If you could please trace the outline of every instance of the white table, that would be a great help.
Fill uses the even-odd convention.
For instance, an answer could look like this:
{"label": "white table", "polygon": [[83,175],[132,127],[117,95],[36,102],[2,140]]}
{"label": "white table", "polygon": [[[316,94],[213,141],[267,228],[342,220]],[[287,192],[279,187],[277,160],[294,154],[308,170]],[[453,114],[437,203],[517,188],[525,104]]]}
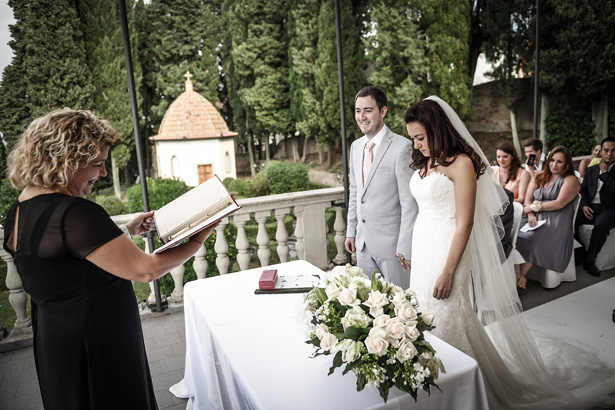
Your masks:
{"label": "white table", "polygon": [[[342,368],[338,368],[331,376],[327,376],[332,360],[332,355],[309,358],[315,348],[305,343],[305,335],[299,332],[295,317],[301,294],[254,295],[263,267],[218,277],[189,282],[185,287],[184,304],[186,335],[186,362],[184,379],[169,390],[178,397],[189,398],[187,409],[258,409],[262,410],[339,409],[460,409],[475,410],[488,409],[483,380],[475,360],[430,334],[426,334],[448,372],[439,376],[437,382],[443,392],[433,389],[430,397],[421,390],[416,404],[411,396],[395,388],[391,389],[386,405],[375,388],[368,386],[361,392],[356,392],[356,378],[352,372],[342,376]],[[319,274],[320,270],[307,262],[299,260],[269,267],[278,270],[278,275]]]}

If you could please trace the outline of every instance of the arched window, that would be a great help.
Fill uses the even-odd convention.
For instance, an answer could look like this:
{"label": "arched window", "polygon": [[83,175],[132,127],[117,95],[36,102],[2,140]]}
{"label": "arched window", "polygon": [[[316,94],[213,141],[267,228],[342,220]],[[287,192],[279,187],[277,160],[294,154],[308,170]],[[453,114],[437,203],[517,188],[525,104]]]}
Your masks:
{"label": "arched window", "polygon": [[228,151],[226,151],[225,156],[225,170],[227,174],[231,173],[231,159],[230,155]]}
{"label": "arched window", "polygon": [[171,167],[172,177],[175,178],[179,179],[181,176],[181,172],[180,163],[179,159],[175,156],[173,156],[171,160]]}

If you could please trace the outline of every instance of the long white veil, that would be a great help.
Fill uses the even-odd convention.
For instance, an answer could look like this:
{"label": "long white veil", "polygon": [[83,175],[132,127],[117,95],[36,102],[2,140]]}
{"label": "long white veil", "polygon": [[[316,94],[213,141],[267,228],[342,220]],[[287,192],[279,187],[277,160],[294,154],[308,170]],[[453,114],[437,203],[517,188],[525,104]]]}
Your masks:
{"label": "long white veil", "polygon": [[[548,370],[536,340],[523,319],[521,303],[515,285],[515,277],[511,264],[502,263],[504,252],[500,241],[504,232],[500,217],[508,203],[508,199],[502,187],[493,182],[489,162],[478,144],[454,110],[445,102],[434,95],[427,99],[438,103],[462,138],[473,148],[487,166],[485,173],[478,178],[473,230],[469,242],[472,252],[472,292],[479,318],[486,327],[487,332],[507,368],[516,380],[522,380],[522,385],[535,387],[528,391],[515,391],[515,386],[507,386],[508,382],[502,381],[501,386],[490,385],[498,397],[514,407],[526,408],[522,403],[534,402],[533,408],[548,408],[540,406],[550,406],[574,408],[579,404],[569,392],[570,387],[583,385],[588,380],[574,380],[581,376],[567,369],[556,369],[557,378],[551,365]],[[583,358],[595,364],[594,368],[602,366],[596,358],[588,359],[591,355],[583,354]],[[554,350],[560,349],[560,342],[555,342],[559,345]],[[569,345],[573,349],[580,350]]]}

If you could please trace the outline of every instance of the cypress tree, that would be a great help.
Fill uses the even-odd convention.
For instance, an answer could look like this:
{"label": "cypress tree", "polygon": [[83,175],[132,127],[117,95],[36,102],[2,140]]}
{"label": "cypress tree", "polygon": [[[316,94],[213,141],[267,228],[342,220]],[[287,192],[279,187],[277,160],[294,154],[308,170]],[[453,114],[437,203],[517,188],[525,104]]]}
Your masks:
{"label": "cypress tree", "polygon": [[409,105],[420,100],[422,96],[421,84],[426,80],[427,63],[424,55],[425,43],[424,37],[419,34],[415,16],[409,6],[409,2],[400,2],[393,0],[374,1],[370,15],[372,28],[367,38],[368,59],[374,66],[374,72],[369,79],[370,83],[384,90],[388,98],[387,116],[385,120],[388,127],[398,134],[405,134],[405,123],[403,117]]}
{"label": "cypress tree", "polygon": [[472,82],[469,73],[469,42],[471,6],[466,0],[452,0],[444,2],[434,2],[430,0],[416,0],[415,4],[420,17],[420,27],[426,36],[427,42],[426,54],[429,64],[428,81],[424,83],[424,93],[428,95],[433,94],[437,95],[450,104],[462,118],[471,116],[471,107],[470,102]]}
{"label": "cypress tree", "polygon": [[185,80],[184,75],[188,70],[193,75],[192,80],[196,91],[213,103],[218,102],[220,82],[217,59],[217,34],[219,30],[219,2],[214,0],[153,0],[146,8],[149,27],[147,44],[148,52],[147,62],[152,64],[147,66],[148,72],[144,77],[153,93],[151,97],[151,120],[154,127],[158,126],[171,103],[185,90]]}
{"label": "cypress tree", "polygon": [[[321,5],[318,24],[319,34],[317,48],[317,57],[315,69],[315,76],[318,104],[316,108],[319,116],[319,132],[316,136],[316,141],[320,144],[325,144],[329,146],[329,152],[332,152],[333,144],[340,139],[341,131],[341,119],[339,103],[339,94],[336,38],[336,28],[334,2],[325,0]],[[343,45],[342,49],[343,55],[345,102],[345,116],[348,133],[351,137],[358,136],[359,131],[356,126],[353,112],[355,93],[366,84],[364,69],[365,65],[365,49],[362,38],[364,34],[363,27],[365,12],[364,6],[359,2],[352,2],[348,0],[340,0],[340,21]]]}
{"label": "cypress tree", "polygon": [[6,164],[5,156],[12,148],[15,142],[32,118],[26,102],[27,86],[24,70],[25,42],[24,36],[25,14],[28,5],[25,1],[9,0],[8,4],[13,10],[15,24],[9,26],[12,38],[8,43],[12,50],[14,55],[10,64],[5,67],[0,85],[0,130],[7,145],[5,155],[2,156],[0,166],[3,175]]}
{"label": "cypress tree", "polygon": [[[303,136],[305,145],[303,152],[303,160],[305,161],[307,143],[309,139],[314,139],[318,131],[318,111],[313,109],[319,104],[316,95],[316,86],[314,74],[314,67],[317,56],[316,50],[318,41],[318,16],[320,8],[320,0],[294,0],[290,2],[288,25],[289,51],[289,88],[291,121],[294,123],[297,136]],[[293,138],[293,154],[296,161],[298,156],[298,138]]]}
{"label": "cypress tree", "polygon": [[58,108],[69,107],[75,109],[87,109],[91,107],[93,88],[90,81],[91,76],[87,64],[83,38],[80,28],[80,20],[73,0],[28,0],[23,22],[23,40],[25,52],[22,65],[26,83],[27,106],[33,118]]}

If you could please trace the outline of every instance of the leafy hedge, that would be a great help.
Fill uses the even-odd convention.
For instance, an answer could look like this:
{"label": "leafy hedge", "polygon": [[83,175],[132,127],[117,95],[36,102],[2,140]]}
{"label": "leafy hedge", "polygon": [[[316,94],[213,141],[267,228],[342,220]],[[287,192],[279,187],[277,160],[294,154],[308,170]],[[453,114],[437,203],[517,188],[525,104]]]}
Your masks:
{"label": "leafy hedge", "polygon": [[11,206],[16,199],[19,195],[20,191],[12,187],[8,179],[2,179],[0,186],[0,225],[4,225],[6,216]]}
{"label": "leafy hedge", "polygon": [[[174,179],[155,179],[147,178],[148,194],[150,209],[155,210],[160,208],[190,190],[191,188],[182,181]],[[127,213],[143,212],[143,206],[141,185],[137,184],[130,187],[127,191],[127,196],[128,200]]]}
{"label": "leafy hedge", "polygon": [[113,196],[96,196],[96,202],[105,209],[105,210],[110,216],[119,215],[126,213],[126,207],[124,203],[119,199]]}
{"label": "leafy hedge", "polygon": [[277,161],[270,161],[265,168],[267,183],[271,194],[277,194],[290,192],[305,191],[308,187],[309,180],[308,175],[308,168],[297,163],[284,163]]}
{"label": "leafy hedge", "polygon": [[594,123],[591,117],[591,113],[579,110],[555,111],[547,117],[545,122],[545,126],[547,134],[547,147],[550,149],[556,146],[562,145],[568,148],[573,156],[578,156],[591,154],[591,151],[596,142],[594,135]]}

